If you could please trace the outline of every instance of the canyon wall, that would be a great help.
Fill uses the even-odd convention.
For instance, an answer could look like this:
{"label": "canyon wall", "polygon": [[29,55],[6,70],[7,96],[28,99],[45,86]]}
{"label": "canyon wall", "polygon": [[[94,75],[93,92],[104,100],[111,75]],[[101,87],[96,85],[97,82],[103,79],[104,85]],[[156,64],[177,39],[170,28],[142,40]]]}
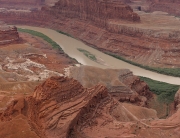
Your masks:
{"label": "canyon wall", "polygon": [[29,4],[33,5],[42,4],[42,2],[46,1],[44,0],[0,0],[0,4],[5,4],[12,5],[25,4]]}
{"label": "canyon wall", "polygon": [[[89,88],[85,88],[76,80],[63,77],[51,77],[44,82],[40,85],[36,87],[34,94],[25,98],[19,98],[14,100],[10,103],[6,109],[0,111],[0,125],[5,122],[4,128],[6,128],[7,122],[15,120],[19,117],[23,120],[28,123],[31,129],[31,133],[33,132],[41,138],[67,138],[76,137],[80,138],[87,137],[102,137],[111,136],[116,137],[119,135],[123,135],[124,131],[129,127],[113,130],[111,128],[116,126],[112,121],[119,122],[128,123],[128,121],[139,121],[135,118],[147,119],[150,117],[157,118],[155,110],[129,105],[133,108],[129,108],[129,107],[120,103],[109,95],[106,87],[99,85]],[[3,128],[3,133],[0,129],[0,136],[4,137],[7,134]],[[97,135],[92,136],[93,127],[100,132],[95,133]],[[130,128],[127,133],[130,136],[132,132]],[[143,114],[136,113],[137,110],[143,112]],[[106,130],[109,134],[102,132]],[[20,124],[17,127],[22,129]],[[11,136],[15,136],[16,134],[11,134]],[[26,134],[26,138],[27,136],[30,134]]]}
{"label": "canyon wall", "polygon": [[[85,88],[76,80],[63,77],[51,77],[41,84],[37,86],[32,96],[27,96],[26,98],[20,97],[14,100],[4,109],[0,110],[0,127],[4,128],[0,130],[0,137],[7,138],[7,135],[16,138],[32,137],[37,138],[83,138],[87,137],[91,138],[108,137],[135,137],[158,138],[162,136],[165,138],[169,138],[170,134],[174,138],[178,138],[180,129],[179,124],[180,123],[179,116],[180,112],[178,110],[171,118],[159,120],[156,115],[156,111],[154,110],[125,103],[120,103],[109,94],[107,88],[101,85],[97,85],[90,88]],[[11,126],[12,130],[8,131]]]}
{"label": "canyon wall", "polygon": [[93,47],[105,52],[110,52],[117,55],[138,63],[151,66],[162,67],[180,67],[179,54],[180,49],[179,45],[180,39],[180,32],[177,30],[165,30],[156,28],[152,29],[147,25],[145,25],[149,27],[142,27],[143,25],[140,20],[140,17],[128,6],[117,1],[86,1],[82,0],[74,1],[69,2],[65,0],[61,0],[52,7],[44,6],[41,11],[35,11],[30,13],[10,11],[4,12],[0,12],[0,18],[5,21],[12,24],[22,24],[39,26],[48,27],[56,30],[60,30],[69,34]]}
{"label": "canyon wall", "polygon": [[168,13],[172,15],[179,16],[180,16],[180,11],[179,9],[180,5],[180,1],[178,0],[148,0],[149,4],[150,2],[149,11],[163,11]]}
{"label": "canyon wall", "polygon": [[103,0],[95,0],[97,1],[91,0],[71,0],[71,2],[70,2],[67,0],[59,0],[55,5],[52,10],[53,10],[54,14],[58,14],[57,13],[69,18],[79,18],[79,19],[92,21],[94,23],[104,26],[106,25],[108,20],[122,20],[122,19],[131,21],[135,22],[139,22],[140,20],[139,16],[135,13],[133,13],[133,11],[130,6],[124,4],[120,2]]}
{"label": "canyon wall", "polygon": [[88,88],[96,85],[99,84],[103,85],[107,87],[108,91],[112,96],[113,97],[119,101],[132,103],[141,106],[148,106],[147,103],[152,97],[152,93],[146,83],[142,81],[129,70],[127,69],[102,69],[94,67],[88,66],[81,66],[79,67],[71,67],[69,71],[69,77],[71,77],[79,81],[83,86]]}
{"label": "canyon wall", "polygon": [[0,22],[0,45],[7,44],[15,42],[19,40],[19,35],[17,31],[17,28],[15,26],[13,27],[8,26],[2,22]]}

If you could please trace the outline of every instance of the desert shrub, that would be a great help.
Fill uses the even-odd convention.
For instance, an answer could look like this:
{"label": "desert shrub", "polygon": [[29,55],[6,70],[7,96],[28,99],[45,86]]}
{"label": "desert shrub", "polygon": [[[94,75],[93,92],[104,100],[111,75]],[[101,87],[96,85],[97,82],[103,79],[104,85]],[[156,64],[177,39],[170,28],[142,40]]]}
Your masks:
{"label": "desert shrub", "polygon": [[18,28],[18,31],[21,32],[29,33],[30,34],[41,38],[50,44],[52,47],[61,51],[63,51],[61,47],[55,42],[50,38],[42,33],[32,30],[28,29],[24,29]]}
{"label": "desert shrub", "polygon": [[111,56],[126,62],[131,64],[142,68],[148,70],[162,74],[163,74],[176,77],[180,77],[180,68],[165,68],[153,67],[147,66],[137,63],[134,62],[126,59],[120,56],[109,52],[104,52],[107,54]]}
{"label": "desert shrub", "polygon": [[178,91],[179,87],[179,85],[170,84],[163,82],[158,81],[150,79],[151,78],[141,77],[139,78],[144,81],[148,84],[148,85],[151,91],[158,96],[158,100],[161,102],[169,104],[170,103],[174,101],[174,97],[176,92]]}

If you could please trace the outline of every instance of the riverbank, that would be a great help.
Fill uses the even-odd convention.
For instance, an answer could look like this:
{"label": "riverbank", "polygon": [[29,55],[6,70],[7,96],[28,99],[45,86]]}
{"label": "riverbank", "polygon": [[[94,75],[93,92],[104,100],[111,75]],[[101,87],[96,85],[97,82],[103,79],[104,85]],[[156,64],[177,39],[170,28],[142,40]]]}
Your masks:
{"label": "riverbank", "polygon": [[[164,82],[172,84],[180,85],[180,78],[164,75],[146,70],[127,63],[108,55],[101,52],[95,49],[88,46],[82,42],[75,39],[59,33],[56,31],[49,29],[37,27],[23,26],[18,26],[19,28],[35,30],[42,33],[46,35],[54,41],[59,45],[61,45],[61,46],[65,53],[74,58],[79,62],[84,65],[94,66],[102,68],[112,68],[116,69],[125,68],[130,69],[136,75],[145,77],[150,78],[155,80]],[[82,53],[76,49],[81,48],[87,51],[88,51],[94,55],[98,55],[102,59],[109,65],[107,66],[101,65],[91,60]]]}
{"label": "riverbank", "polygon": [[[170,76],[179,77],[180,77],[180,68],[164,68],[156,67],[152,67],[145,65],[140,64],[130,60],[124,58],[118,55],[111,52],[109,52],[105,50],[101,50],[94,46],[90,45],[92,47],[100,51],[113,57],[123,61],[139,67],[147,70],[155,72],[166,75]],[[61,31],[57,30],[59,31],[56,31],[67,36],[74,38],[74,37],[67,33],[65,33]],[[93,61],[95,61],[94,58]]]}

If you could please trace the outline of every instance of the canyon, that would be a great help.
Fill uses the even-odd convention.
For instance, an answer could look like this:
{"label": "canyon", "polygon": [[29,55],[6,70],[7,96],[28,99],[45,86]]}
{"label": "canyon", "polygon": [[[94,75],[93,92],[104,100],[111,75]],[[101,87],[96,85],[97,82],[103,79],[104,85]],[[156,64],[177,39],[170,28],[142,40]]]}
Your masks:
{"label": "canyon", "polygon": [[[110,94],[119,101],[123,102],[127,101],[140,106],[147,106],[147,101],[152,99],[152,93],[146,83],[142,81],[129,70],[125,69],[119,69],[121,70],[115,69],[102,69],[94,67],[88,66],[81,66],[79,67],[71,67],[68,73],[68,76],[73,78],[79,81],[83,86],[87,88],[92,87],[98,84],[100,84],[106,86]],[[109,74],[110,75],[105,75],[105,74]]]}
{"label": "canyon", "polygon": [[[2,32],[0,38],[3,43],[0,43],[0,126],[0,137],[6,138],[10,137],[15,138],[33,137],[34,138],[92,138],[114,138],[119,137],[158,138],[162,137],[167,138],[171,137],[175,138],[179,138],[180,122],[179,116],[180,112],[179,106],[180,102],[179,90],[175,95],[174,102],[170,104],[170,109],[165,107],[165,111],[160,112],[156,106],[153,110],[151,106],[157,96],[151,92],[149,86],[131,71],[128,69],[110,69],[111,67],[105,69],[94,67],[81,65],[74,59],[69,57],[60,47],[55,48],[47,41],[41,37],[22,32],[15,27],[11,27],[1,23]],[[137,63],[155,67],[162,67],[177,68],[180,66],[179,55],[180,33],[178,28],[180,24],[179,19],[161,12],[146,13],[140,10],[138,4],[145,1],[103,0],[59,0],[58,2],[52,1],[13,1],[9,0],[5,2],[0,0],[5,5],[7,5],[6,9],[0,9],[0,19],[10,24],[18,24],[37,26],[49,28],[59,31],[69,37],[73,37],[86,44],[103,52],[107,52],[120,56]],[[11,10],[11,4],[25,4],[25,10],[17,6],[15,10]],[[158,119],[163,115],[169,118],[163,119]],[[134,11],[130,6],[135,7]],[[103,62],[97,62],[98,65]],[[122,3],[127,2],[129,5]],[[169,116],[165,115],[170,112]],[[154,1],[160,3],[162,1]],[[51,40],[59,46],[57,43]]]}
{"label": "canyon", "polygon": [[[22,33],[18,33],[16,28],[16,33],[15,33],[18,37],[18,41],[12,42],[11,43],[4,41],[7,43],[0,44],[0,109],[6,108],[7,104],[17,97],[23,97],[31,94],[34,90],[37,85],[46,79],[52,76],[63,76],[65,67],[66,69],[71,65],[77,64],[77,61],[68,57],[64,52],[57,49],[53,49],[51,45],[45,41],[37,37],[28,34]],[[5,39],[6,38],[9,40],[12,36],[14,32],[10,33],[9,37],[6,33],[1,33],[1,37]],[[11,26],[7,26],[7,28],[11,28]]]}
{"label": "canyon", "polygon": [[172,15],[176,16],[180,16],[180,12],[179,8],[180,4],[180,1],[176,0],[149,0],[147,1],[149,5],[149,10],[147,11],[158,11],[156,10],[166,12],[171,14]]}
{"label": "canyon", "polygon": [[[25,98],[18,98],[12,101],[6,109],[0,112],[0,119],[1,121],[0,126],[4,128],[0,130],[0,137],[6,137],[7,128],[10,127],[14,130],[9,132],[9,136],[22,138],[29,136],[37,138],[67,138],[104,137],[123,137],[121,138],[130,137],[145,137],[149,138],[152,137],[158,138],[162,136],[166,138],[170,137],[177,138],[179,137],[179,110],[171,117],[166,120],[157,120],[156,111],[154,110],[125,103],[121,103],[112,97],[105,86],[99,84],[93,87],[85,88],[76,80],[63,77],[51,77],[44,82],[37,86],[32,96],[28,96]],[[10,123],[16,124],[18,126],[11,126]]]}
{"label": "canyon", "polygon": [[[26,12],[11,11],[1,12],[0,14],[0,18],[8,23],[13,24],[35,25],[36,26],[48,27],[56,30],[60,30],[74,36],[78,39],[99,50],[120,56],[128,60],[145,65],[157,67],[172,68],[177,68],[180,66],[179,55],[179,43],[180,33],[178,29],[180,25],[179,19],[165,14],[158,13],[144,13],[143,11],[139,11],[133,12],[131,7],[121,3],[117,1],[109,2],[93,1],[88,5],[97,5],[87,9],[87,3],[82,0],[80,1],[72,1],[73,5],[65,0],[61,0],[51,7],[47,6],[43,6],[40,11]],[[104,6],[107,7],[106,11],[101,10]],[[95,10],[98,14],[94,14]]]}

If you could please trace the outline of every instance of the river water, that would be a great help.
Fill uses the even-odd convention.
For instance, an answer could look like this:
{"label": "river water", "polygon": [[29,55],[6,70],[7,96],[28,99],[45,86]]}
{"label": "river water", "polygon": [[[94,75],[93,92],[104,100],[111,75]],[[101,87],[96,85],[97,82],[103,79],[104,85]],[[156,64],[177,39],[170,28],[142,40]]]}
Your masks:
{"label": "river water", "polygon": [[[147,77],[152,79],[168,83],[172,84],[176,84],[180,85],[180,78],[176,77],[173,77],[165,75],[160,74],[143,69],[125,62],[117,59],[101,52],[95,49],[88,46],[82,42],[73,38],[67,36],[59,33],[55,31],[50,29],[37,27],[27,26],[16,26],[23,29],[29,29],[40,32],[46,35],[53,40],[58,44],[59,44],[64,51],[66,53],[71,57],[76,59],[76,60],[84,65],[94,66],[96,67],[103,68],[122,69],[130,69],[135,75]],[[97,62],[91,60],[78,50],[76,49],[80,48],[88,51],[103,61],[105,65],[97,63]]]}

